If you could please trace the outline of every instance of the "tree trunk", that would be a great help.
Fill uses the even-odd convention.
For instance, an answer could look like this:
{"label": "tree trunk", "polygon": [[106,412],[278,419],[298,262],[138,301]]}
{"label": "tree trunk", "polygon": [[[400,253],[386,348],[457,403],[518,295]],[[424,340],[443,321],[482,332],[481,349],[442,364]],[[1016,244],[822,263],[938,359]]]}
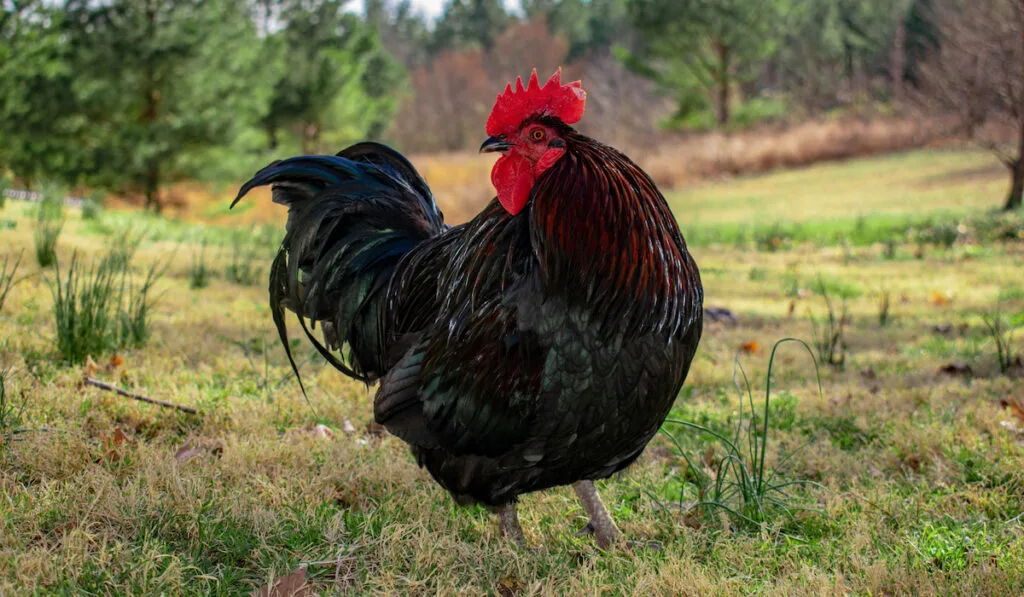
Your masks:
{"label": "tree trunk", "polygon": [[730,78],[729,74],[730,66],[730,54],[729,47],[719,40],[714,40],[713,44],[715,53],[718,60],[718,71],[715,75],[716,93],[716,113],[717,121],[720,126],[728,123],[730,119]]}
{"label": "tree trunk", "polygon": [[890,74],[892,89],[892,98],[894,103],[898,105],[903,104],[905,99],[905,88],[904,79],[906,64],[905,46],[906,40],[906,20],[903,14],[898,19],[890,59]]}
{"label": "tree trunk", "polygon": [[1018,209],[1022,204],[1022,196],[1024,196],[1024,114],[1019,115],[1018,142],[1018,149],[1016,158],[1012,166],[1012,183],[1010,192],[1003,207],[1004,211],[1012,211]]}
{"label": "tree trunk", "polygon": [[1018,158],[1012,172],[1012,184],[1010,192],[1003,207],[1004,211],[1014,211],[1020,208],[1022,204],[1022,197],[1024,197],[1024,159]]}
{"label": "tree trunk", "polygon": [[160,213],[162,209],[159,194],[160,172],[158,162],[152,162],[149,165],[145,175],[145,208],[150,209],[156,213]]}

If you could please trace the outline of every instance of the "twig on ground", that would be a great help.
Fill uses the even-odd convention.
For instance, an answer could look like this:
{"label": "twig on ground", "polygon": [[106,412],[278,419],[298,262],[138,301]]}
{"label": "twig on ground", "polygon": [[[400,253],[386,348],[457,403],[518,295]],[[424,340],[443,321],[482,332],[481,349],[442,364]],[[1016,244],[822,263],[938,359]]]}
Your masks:
{"label": "twig on ground", "polygon": [[173,403],[152,398],[139,394],[130,392],[113,385],[89,377],[85,377],[84,382],[89,385],[105,390],[114,392],[120,395],[140,401],[156,405],[179,410],[191,414],[199,414],[197,409],[187,406],[178,405]]}

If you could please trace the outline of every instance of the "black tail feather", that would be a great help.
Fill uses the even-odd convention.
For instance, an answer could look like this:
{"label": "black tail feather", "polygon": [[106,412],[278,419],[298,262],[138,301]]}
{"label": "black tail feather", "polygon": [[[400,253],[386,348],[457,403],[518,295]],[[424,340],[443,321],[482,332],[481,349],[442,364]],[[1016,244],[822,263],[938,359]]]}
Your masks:
{"label": "black tail feather", "polygon": [[[381,362],[386,352],[376,328],[390,277],[401,258],[421,242],[445,230],[444,220],[425,182],[406,159],[391,149],[377,143],[361,143],[332,156],[302,156],[272,163],[243,185],[231,207],[254,188],[271,184],[274,202],[289,207],[287,232],[272,267],[270,277],[270,305],[275,325],[294,371],[299,375],[289,345],[284,309],[295,311],[303,330],[319,353],[342,373],[369,384],[383,374]],[[311,331],[319,321],[325,338],[322,342]]]}

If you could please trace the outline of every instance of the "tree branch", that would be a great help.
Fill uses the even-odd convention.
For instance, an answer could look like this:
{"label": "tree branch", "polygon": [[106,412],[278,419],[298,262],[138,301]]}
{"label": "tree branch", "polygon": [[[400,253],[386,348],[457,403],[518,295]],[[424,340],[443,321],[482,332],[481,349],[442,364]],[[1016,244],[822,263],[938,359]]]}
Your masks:
{"label": "tree branch", "polygon": [[173,408],[191,414],[198,414],[198,410],[192,407],[179,405],[173,403],[155,399],[139,394],[133,393],[110,384],[86,376],[83,381],[87,384],[101,389],[114,392],[120,395],[140,401],[168,408]]}

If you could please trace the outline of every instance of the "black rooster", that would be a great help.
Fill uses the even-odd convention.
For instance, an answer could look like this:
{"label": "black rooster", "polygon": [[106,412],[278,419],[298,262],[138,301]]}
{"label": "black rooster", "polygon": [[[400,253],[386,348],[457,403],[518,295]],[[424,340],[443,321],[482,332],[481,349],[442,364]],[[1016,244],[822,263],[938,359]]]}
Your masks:
{"label": "black rooster", "polygon": [[[619,151],[579,134],[570,126],[582,117],[586,97],[579,82],[562,85],[559,71],[542,87],[534,71],[526,89],[519,79],[496,99],[481,152],[501,152],[492,174],[498,197],[469,223],[448,228],[426,184],[405,157],[377,143],[361,143],[332,156],[300,156],[268,165],[242,187],[235,202],[256,186],[273,184],[273,201],[289,207],[287,233],[270,273],[270,303],[275,323],[288,350],[284,308],[295,312],[312,344],[342,373],[366,382],[381,380],[374,402],[374,419],[409,444],[417,460],[460,503],[483,503],[498,511],[503,534],[523,543],[515,507],[519,494],[572,483],[591,519],[588,528],[604,548],[622,536],[597,494],[592,480],[606,478],[635,461],[665,419],[683,383],[701,337],[703,293],[698,271],[666,202],[648,175]],[[321,342],[309,331],[319,322],[325,340]]]}

